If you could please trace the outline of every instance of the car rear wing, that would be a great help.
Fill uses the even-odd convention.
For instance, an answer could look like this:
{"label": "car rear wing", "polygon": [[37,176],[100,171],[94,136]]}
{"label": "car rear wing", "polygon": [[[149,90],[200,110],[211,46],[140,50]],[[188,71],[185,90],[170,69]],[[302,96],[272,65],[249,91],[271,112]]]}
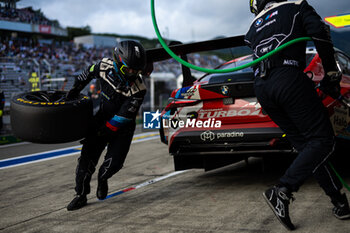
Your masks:
{"label": "car rear wing", "polygon": [[[245,46],[244,38],[243,34],[239,36],[230,37],[224,38],[211,40],[191,43],[185,44],[180,43],[182,42],[171,42],[168,47],[177,55],[181,57],[182,59],[187,60],[186,55],[192,53],[199,52],[216,50],[236,47]],[[147,62],[150,63],[166,60],[172,57],[167,53],[165,49],[161,47],[162,48],[155,48],[146,50]],[[189,68],[182,65],[183,81],[183,87],[187,86],[192,84],[194,80],[192,76]]]}
{"label": "car rear wing", "polygon": [[[209,51],[214,50],[244,46],[245,46],[244,37],[243,35],[240,36],[230,37],[206,41],[183,44],[180,41],[173,45],[168,46],[175,54],[180,55],[184,55],[197,52]],[[155,48],[146,50],[147,62],[154,62],[166,60],[172,57],[166,52],[164,48]]]}

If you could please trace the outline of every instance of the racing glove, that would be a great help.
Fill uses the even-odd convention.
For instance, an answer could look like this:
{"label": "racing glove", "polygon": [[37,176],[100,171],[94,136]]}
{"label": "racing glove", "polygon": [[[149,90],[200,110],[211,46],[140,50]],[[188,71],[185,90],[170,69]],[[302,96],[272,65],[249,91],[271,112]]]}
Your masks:
{"label": "racing glove", "polygon": [[89,69],[87,69],[83,71],[77,78],[72,89],[66,94],[66,100],[73,100],[78,98],[81,90],[86,86],[89,81],[90,83],[89,74]]}
{"label": "racing glove", "polygon": [[323,79],[321,81],[318,86],[321,91],[327,95],[328,95],[334,99],[338,99],[341,97],[340,86],[340,82],[342,78],[342,73],[339,71],[329,71],[331,72],[327,72],[327,73]]}
{"label": "racing glove", "polygon": [[112,134],[114,132],[105,125],[107,124],[103,124],[102,126],[97,129],[97,136],[102,137],[104,137]]}

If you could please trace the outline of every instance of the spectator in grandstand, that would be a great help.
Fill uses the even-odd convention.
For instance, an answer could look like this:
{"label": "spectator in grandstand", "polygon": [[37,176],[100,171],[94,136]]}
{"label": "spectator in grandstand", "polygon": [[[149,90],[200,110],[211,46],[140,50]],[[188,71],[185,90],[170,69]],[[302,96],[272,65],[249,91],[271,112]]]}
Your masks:
{"label": "spectator in grandstand", "polygon": [[3,73],[3,68],[1,66],[0,69],[0,73],[1,83],[3,80],[3,74],[2,71]]}
{"label": "spectator in grandstand", "polygon": [[21,22],[33,24],[45,25],[54,26],[58,27],[59,25],[57,21],[55,20],[51,20],[47,19],[43,13],[39,10],[33,10],[32,7],[22,8],[24,9],[18,9],[7,7],[1,7],[0,10],[0,19],[10,21]]}
{"label": "spectator in grandstand", "polygon": [[136,124],[135,121],[138,111],[143,101],[146,91],[146,87],[140,74],[145,71],[146,63],[146,56],[144,48],[140,43],[133,41],[122,41],[115,49],[113,54],[114,60],[108,58],[104,58],[96,64],[91,66],[78,76],[72,89],[68,92],[67,99],[75,99],[83,89],[93,78],[97,78],[100,82],[101,88],[101,99],[100,107],[94,118],[93,122],[86,137],[82,142],[83,146],[76,170],[76,184],[75,188],[76,194],[75,198],[71,201],[67,207],[68,211],[79,209],[87,204],[87,196],[90,192],[90,180],[103,150],[108,145],[104,161],[99,170],[98,177],[98,185],[96,194],[97,198],[101,200],[106,198],[108,191],[108,185],[107,180],[122,168],[132,140]]}
{"label": "spectator in grandstand", "polygon": [[[0,43],[0,57],[9,57],[18,58],[22,70],[30,70],[34,66],[36,66],[33,61],[34,59],[41,65],[41,73],[48,72],[42,70],[46,68],[42,59],[46,59],[51,65],[52,76],[56,74],[52,71],[59,73],[60,76],[71,77],[79,74],[78,72],[83,69],[86,65],[95,63],[103,57],[110,57],[112,49],[110,48],[90,48],[78,47],[70,42],[66,42],[47,44],[41,44],[27,38],[15,38],[17,39],[5,40],[3,39]],[[177,77],[181,72],[181,66],[173,58],[165,61],[154,63],[154,71],[159,72],[169,72],[174,73]],[[216,56],[210,56],[201,54],[200,56],[196,55],[189,55],[189,60],[203,67],[215,67],[224,62]]]}
{"label": "spectator in grandstand", "polygon": [[20,76],[19,75],[18,80],[19,85],[23,86],[27,84],[26,83],[24,79]]}

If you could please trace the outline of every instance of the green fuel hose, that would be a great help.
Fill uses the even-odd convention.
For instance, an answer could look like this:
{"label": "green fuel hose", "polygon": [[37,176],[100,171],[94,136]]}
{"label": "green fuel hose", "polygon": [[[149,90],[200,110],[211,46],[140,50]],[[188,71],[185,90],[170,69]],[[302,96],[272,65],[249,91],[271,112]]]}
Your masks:
{"label": "green fuel hose", "polygon": [[331,163],[329,161],[329,164],[331,168],[334,172],[340,181],[347,190],[350,191],[350,188],[348,184],[346,183],[335,169]]}
{"label": "green fuel hose", "polygon": [[282,45],[274,50],[255,60],[249,63],[236,67],[228,69],[223,69],[219,70],[215,69],[210,69],[196,66],[190,63],[189,63],[182,59],[173,52],[167,45],[160,33],[156,19],[155,14],[154,0],[151,0],[151,8],[152,20],[155,31],[159,41],[162,46],[170,56],[183,65],[195,70],[207,73],[227,73],[236,71],[244,69],[248,67],[254,66],[256,64],[267,58],[272,56],[280,51],[293,44],[303,41],[309,41],[312,39],[309,37],[303,37],[292,40]]}
{"label": "green fuel hose", "polygon": [[[233,72],[247,68],[255,65],[265,59],[272,56],[280,51],[293,44],[303,41],[310,41],[313,39],[310,37],[303,37],[292,40],[282,45],[274,50],[255,60],[249,63],[234,68],[217,70],[218,69],[210,69],[196,66],[192,64],[185,61],[175,54],[167,45],[160,33],[156,19],[155,12],[154,0],[151,0],[151,12],[153,25],[157,36],[161,46],[165,49],[168,54],[178,62],[187,67],[195,70],[207,73],[226,73]],[[346,189],[350,191],[350,188],[337,172],[331,163],[328,163]]]}

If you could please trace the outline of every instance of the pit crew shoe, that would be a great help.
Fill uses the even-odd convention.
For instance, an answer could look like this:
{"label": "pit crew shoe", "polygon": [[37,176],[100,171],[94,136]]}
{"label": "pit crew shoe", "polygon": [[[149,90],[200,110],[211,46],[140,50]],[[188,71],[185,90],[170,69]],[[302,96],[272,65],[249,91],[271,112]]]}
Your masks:
{"label": "pit crew shoe", "polygon": [[333,211],[333,215],[337,218],[341,220],[348,219],[350,218],[350,210],[349,206],[348,201],[345,194],[343,193],[340,198],[339,200],[332,200],[333,205],[334,205]]}
{"label": "pit crew shoe", "polygon": [[106,198],[108,191],[108,184],[107,180],[100,180],[99,179],[98,184],[96,195],[99,200],[102,200]]}
{"label": "pit crew shoe", "polygon": [[286,187],[279,187],[275,186],[263,192],[263,196],[267,203],[274,213],[275,215],[281,223],[283,225],[289,230],[294,230],[295,226],[293,225],[289,216],[289,209],[290,199],[294,200],[291,193],[290,193]]}
{"label": "pit crew shoe", "polygon": [[86,195],[76,195],[74,199],[68,204],[67,209],[69,211],[71,211],[79,209],[85,206],[86,204],[87,206],[87,199]]}

